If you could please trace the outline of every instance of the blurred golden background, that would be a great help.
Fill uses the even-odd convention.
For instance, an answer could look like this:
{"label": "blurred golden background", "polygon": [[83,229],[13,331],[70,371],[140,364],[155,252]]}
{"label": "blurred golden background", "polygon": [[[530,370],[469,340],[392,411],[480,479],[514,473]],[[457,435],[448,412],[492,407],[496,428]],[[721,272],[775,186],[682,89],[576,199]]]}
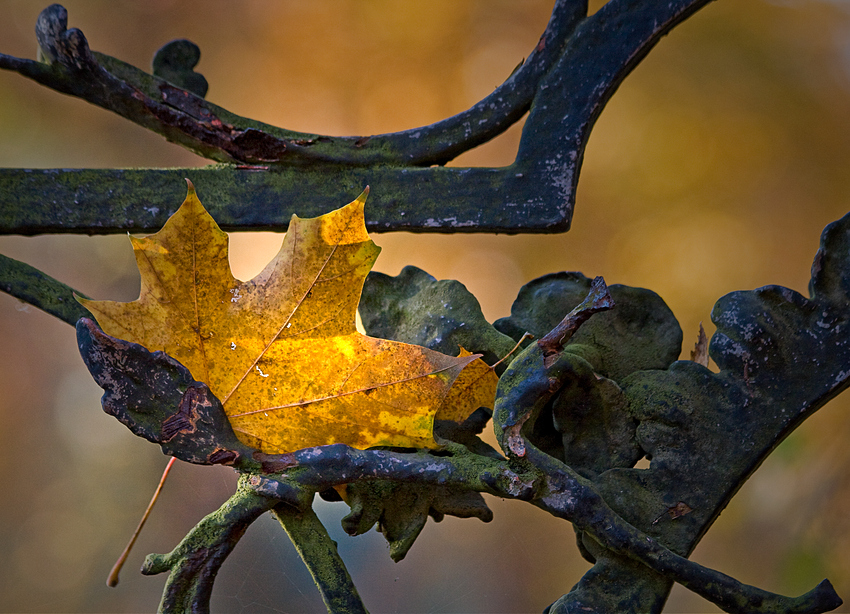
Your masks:
{"label": "blurred golden background", "polygon": [[[488,319],[506,316],[521,284],[550,271],[577,270],[615,282],[654,289],[667,301],[683,325],[686,358],[702,321],[711,335],[709,316],[714,301],[727,292],[777,283],[807,294],[809,270],[823,226],[850,211],[850,4],[839,0],[719,0],[674,30],[625,81],[598,121],[587,148],[572,230],[560,236],[377,235],[383,250],[376,269],[393,274],[414,263],[438,278],[460,279],[478,298]],[[553,0],[303,0],[299,1],[149,0],[65,0],[70,26],[82,28],[93,48],[148,70],[154,51],[168,40],[186,37],[201,46],[199,67],[210,83],[208,99],[238,114],[292,129],[338,135],[383,133],[431,123],[467,108],[497,86],[534,47],[549,17]],[[72,328],[5,295],[0,299],[0,612],[134,612],[154,610],[166,577],[143,577],[136,572],[146,552],[168,552],[201,517],[219,506],[234,489],[235,475],[224,468],[177,467],[115,590],[105,587],[105,577],[139,518],[166,462],[157,447],[137,438],[99,408],[99,391],[77,355]],[[371,612],[539,612],[571,587],[588,567],[575,548],[572,527],[526,505],[489,498],[497,518],[490,524],[450,518],[427,527],[405,561],[394,565],[378,533],[349,539],[338,527],[344,504],[317,504]],[[786,441],[742,489],[691,558],[768,590],[798,595],[828,576],[845,599],[850,599],[850,421],[847,394],[826,406]],[[0,168],[204,166],[205,161],[103,110],[47,90],[15,74],[0,72]],[[254,613],[322,611],[319,597],[281,528],[265,517],[250,529],[218,577],[212,611]],[[0,252],[25,261],[96,298],[134,300],[139,284],[127,237],[0,237]],[[0,52],[35,58],[34,21],[48,0],[0,0]],[[276,250],[281,236],[268,233],[233,235],[232,260],[238,278],[253,276]],[[512,162],[521,130],[517,128],[453,162],[461,166],[500,166]],[[716,612],[717,608],[676,586],[666,612]]]}

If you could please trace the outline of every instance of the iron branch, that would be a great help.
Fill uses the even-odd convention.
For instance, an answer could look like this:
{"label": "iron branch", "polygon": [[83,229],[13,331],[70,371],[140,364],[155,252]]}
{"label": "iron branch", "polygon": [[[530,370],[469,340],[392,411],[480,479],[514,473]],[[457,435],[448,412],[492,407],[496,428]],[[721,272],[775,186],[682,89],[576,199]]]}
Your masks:
{"label": "iron branch", "polygon": [[92,52],[84,35],[79,29],[67,29],[68,15],[65,8],[57,4],[47,7],[38,17],[36,31],[42,62],[0,54],[0,67],[15,71],[51,89],[83,99],[132,121],[204,157],[219,162],[253,165],[293,165],[336,164],[346,166],[370,166],[381,164],[404,166],[442,165],[464,152],[499,135],[524,115],[530,107],[540,80],[556,62],[575,26],[586,17],[586,1],[558,0],[546,29],[527,59],[492,93],[466,111],[431,125],[383,135],[335,137],[296,132],[240,117],[204,100],[201,96],[104,54]]}
{"label": "iron branch", "polygon": [[[156,231],[174,208],[149,204],[177,202],[186,176],[219,197],[210,209],[225,230],[285,230],[294,211],[288,203],[302,202],[301,194],[311,192],[311,209],[297,214],[315,216],[337,207],[370,184],[374,192],[368,223],[370,231],[459,232],[563,232],[569,229],[583,152],[593,124],[617,86],[664,35],[710,0],[674,0],[662,3],[645,0],[613,0],[589,17],[584,0],[557,0],[547,30],[527,60],[498,90],[463,113],[432,125],[392,134],[360,137],[336,137],[294,132],[237,116],[204,100],[199,96],[109,56],[90,51],[82,32],[67,29],[63,8],[53,4],[39,18],[48,25],[39,36],[49,64],[0,54],[0,67],[19,72],[47,86],[101,105],[221,164],[207,169],[79,170],[2,169],[0,173],[0,233],[25,234],[63,232],[95,234]],[[439,165],[498,134],[529,110],[515,163],[503,168],[444,168]]]}

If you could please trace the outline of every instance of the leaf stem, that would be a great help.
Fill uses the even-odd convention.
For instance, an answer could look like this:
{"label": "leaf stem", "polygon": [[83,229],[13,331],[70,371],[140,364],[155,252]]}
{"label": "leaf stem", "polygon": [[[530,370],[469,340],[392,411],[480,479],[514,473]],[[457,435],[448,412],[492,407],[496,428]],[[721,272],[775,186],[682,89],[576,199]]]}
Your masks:
{"label": "leaf stem", "polygon": [[141,519],[130,540],[111,570],[107,579],[107,586],[114,587],[118,585],[120,572],[147,520],[159,496],[176,458],[172,457],[167,464],[160,479],[159,483]]}
{"label": "leaf stem", "polygon": [[494,369],[500,364],[507,360],[515,354],[525,340],[535,337],[531,333],[525,332],[520,339],[516,343],[512,349],[495,363],[492,365],[490,365],[490,369]]}

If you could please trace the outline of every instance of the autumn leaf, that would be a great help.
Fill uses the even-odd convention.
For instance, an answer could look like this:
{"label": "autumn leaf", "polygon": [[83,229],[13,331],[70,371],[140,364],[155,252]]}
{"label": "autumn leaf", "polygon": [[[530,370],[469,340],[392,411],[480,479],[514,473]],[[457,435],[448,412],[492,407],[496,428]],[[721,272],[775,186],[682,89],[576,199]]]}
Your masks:
{"label": "autumn leaf", "polygon": [[[445,420],[450,420],[461,423],[469,417],[479,407],[493,408],[499,379],[493,368],[488,365],[480,358],[475,358],[458,376],[436,415],[436,419]],[[472,357],[472,353],[461,347],[459,358]]]}
{"label": "autumn leaf", "polygon": [[182,363],[219,398],[239,440],[266,453],[283,453],[306,447],[342,442],[360,449],[373,446],[434,447],[433,420],[455,378],[475,357],[452,357],[417,346],[363,336],[355,330],[355,315],[364,280],[380,251],[366,233],[363,211],[367,191],[347,206],[317,218],[301,219],[294,215],[277,256],[253,279],[243,283],[232,276],[228,260],[228,237],[203,208],[190,182],[186,200],[159,233],[143,238],[131,238],[142,281],[139,299],[128,303],[79,299],[107,334],[165,352]]}

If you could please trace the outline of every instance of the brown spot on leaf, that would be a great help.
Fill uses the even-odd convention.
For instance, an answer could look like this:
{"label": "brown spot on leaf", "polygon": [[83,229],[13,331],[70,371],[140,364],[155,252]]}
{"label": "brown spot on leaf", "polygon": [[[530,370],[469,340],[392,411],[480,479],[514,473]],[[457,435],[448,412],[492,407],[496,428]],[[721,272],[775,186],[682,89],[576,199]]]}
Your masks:
{"label": "brown spot on leaf", "polygon": [[178,434],[183,433],[191,434],[195,431],[198,415],[196,408],[200,403],[201,394],[198,388],[188,388],[181,399],[177,412],[166,419],[162,424],[162,442],[168,442]]}
{"label": "brown spot on leaf", "polygon": [[218,448],[208,456],[207,460],[212,464],[230,464],[238,457],[237,453],[231,450]]}

